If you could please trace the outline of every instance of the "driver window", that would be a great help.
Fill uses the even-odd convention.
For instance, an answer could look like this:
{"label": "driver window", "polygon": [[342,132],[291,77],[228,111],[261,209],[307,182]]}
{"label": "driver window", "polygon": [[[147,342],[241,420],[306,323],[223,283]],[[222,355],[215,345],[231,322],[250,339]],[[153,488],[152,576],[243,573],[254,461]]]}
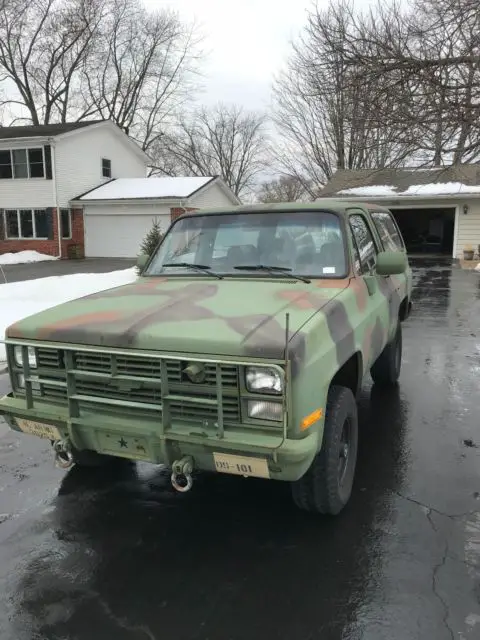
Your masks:
{"label": "driver window", "polygon": [[375,270],[377,252],[372,234],[363,216],[358,214],[354,214],[349,217],[351,231],[358,249],[361,272],[363,274],[370,274]]}

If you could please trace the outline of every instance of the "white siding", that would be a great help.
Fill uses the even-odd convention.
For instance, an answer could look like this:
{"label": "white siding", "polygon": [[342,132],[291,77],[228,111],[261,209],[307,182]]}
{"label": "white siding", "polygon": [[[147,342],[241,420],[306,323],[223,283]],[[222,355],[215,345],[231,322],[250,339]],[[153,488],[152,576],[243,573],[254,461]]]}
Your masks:
{"label": "white siding", "polygon": [[[0,179],[0,209],[11,208],[42,208],[54,206],[54,181],[43,178],[25,179],[12,179]],[[27,148],[31,147],[35,148],[42,147],[46,144],[46,140],[32,141],[11,141],[5,140],[0,143],[0,150],[19,148]]]}
{"label": "white siding", "polygon": [[73,135],[58,139],[55,143],[55,158],[59,206],[67,206],[71,199],[99,185],[109,179],[102,176],[102,158],[110,159],[112,168],[112,178],[128,178],[146,177],[147,165],[129,146],[128,143],[121,140],[121,136],[116,135],[109,125],[83,129]]}
{"label": "white siding", "polygon": [[157,218],[163,231],[167,230],[170,223],[170,211],[168,207],[147,204],[129,205],[88,205],[84,206],[85,238],[85,253],[87,257],[112,257],[135,258],[139,253],[140,245],[146,234],[152,226],[153,219]]}
{"label": "white siding", "polygon": [[463,213],[463,203],[460,205],[458,215],[458,222],[456,242],[455,253],[454,257],[459,258],[463,258],[463,250],[466,245],[473,245],[476,252],[480,243],[480,202],[477,200],[471,200],[465,203],[470,207],[467,215]]}
{"label": "white siding", "polygon": [[232,193],[232,198],[229,198],[218,184],[214,183],[213,184],[200,191],[189,199],[189,206],[197,208],[207,208],[226,207],[230,207],[235,204]]}

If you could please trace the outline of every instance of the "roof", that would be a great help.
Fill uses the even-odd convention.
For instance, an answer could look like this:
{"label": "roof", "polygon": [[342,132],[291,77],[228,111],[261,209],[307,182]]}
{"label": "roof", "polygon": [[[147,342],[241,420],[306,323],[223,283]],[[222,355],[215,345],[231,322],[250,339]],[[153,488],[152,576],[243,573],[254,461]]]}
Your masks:
{"label": "roof", "polygon": [[216,179],[216,177],[151,177],[149,178],[123,178],[112,180],[79,196],[75,200],[87,201],[118,200],[155,199],[183,199],[191,196],[200,189]]}
{"label": "roof", "polygon": [[53,137],[79,129],[103,122],[105,120],[92,120],[88,121],[66,123],[42,125],[11,126],[7,127],[0,126],[0,139],[30,138],[35,137]]}
{"label": "roof", "polygon": [[345,170],[338,170],[320,193],[320,198],[331,197],[355,196],[368,198],[375,197],[396,197],[400,196],[419,197],[472,194],[480,194],[480,165],[472,164],[465,164],[438,168],[427,168],[369,169],[351,171]]}
{"label": "roof", "polygon": [[[276,212],[315,211],[333,211],[339,213],[343,213],[348,208],[354,206],[350,202],[339,199],[328,199],[324,198],[316,202],[309,202],[260,203],[248,204],[226,207],[206,208],[201,210],[201,215],[209,215],[235,213]],[[355,203],[355,206],[362,205],[368,209],[371,205],[360,203]],[[198,213],[191,213],[192,216],[198,216]],[[186,213],[181,216],[183,217],[190,215]]]}

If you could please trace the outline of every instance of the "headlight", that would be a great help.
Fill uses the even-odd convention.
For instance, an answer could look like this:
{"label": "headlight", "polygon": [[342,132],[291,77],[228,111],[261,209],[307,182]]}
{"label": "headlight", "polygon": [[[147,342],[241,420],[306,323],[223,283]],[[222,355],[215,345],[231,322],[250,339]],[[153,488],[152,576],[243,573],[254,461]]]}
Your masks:
{"label": "headlight", "polygon": [[[26,387],[26,383],[25,378],[23,374],[18,374],[17,377],[17,382],[18,388],[23,390]],[[40,383],[36,380],[39,380],[36,378],[32,378],[32,390],[35,394],[35,392],[40,392],[41,390]]]}
{"label": "headlight", "polygon": [[283,417],[283,406],[281,402],[267,401],[248,401],[248,417],[260,420],[281,421]]}
{"label": "headlight", "polygon": [[276,369],[265,367],[248,367],[246,370],[246,387],[249,392],[272,394],[280,394],[283,389],[283,382],[281,374]]}
{"label": "headlight", "polygon": [[[15,362],[19,367],[23,367],[23,346],[14,346],[14,356]],[[32,347],[28,347],[28,360],[30,368],[37,368],[37,361],[35,353],[35,349]]]}

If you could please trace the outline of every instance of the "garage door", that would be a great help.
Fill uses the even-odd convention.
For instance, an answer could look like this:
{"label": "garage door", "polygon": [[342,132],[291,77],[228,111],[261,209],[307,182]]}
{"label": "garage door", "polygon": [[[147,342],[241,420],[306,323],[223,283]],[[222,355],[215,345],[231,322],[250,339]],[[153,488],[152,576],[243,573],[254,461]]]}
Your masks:
{"label": "garage door", "polygon": [[[139,253],[140,246],[146,234],[151,228],[154,215],[90,215],[86,212],[85,219],[85,253],[87,257],[108,257],[135,258]],[[156,216],[161,223],[163,230],[167,228],[169,222],[166,215]]]}

